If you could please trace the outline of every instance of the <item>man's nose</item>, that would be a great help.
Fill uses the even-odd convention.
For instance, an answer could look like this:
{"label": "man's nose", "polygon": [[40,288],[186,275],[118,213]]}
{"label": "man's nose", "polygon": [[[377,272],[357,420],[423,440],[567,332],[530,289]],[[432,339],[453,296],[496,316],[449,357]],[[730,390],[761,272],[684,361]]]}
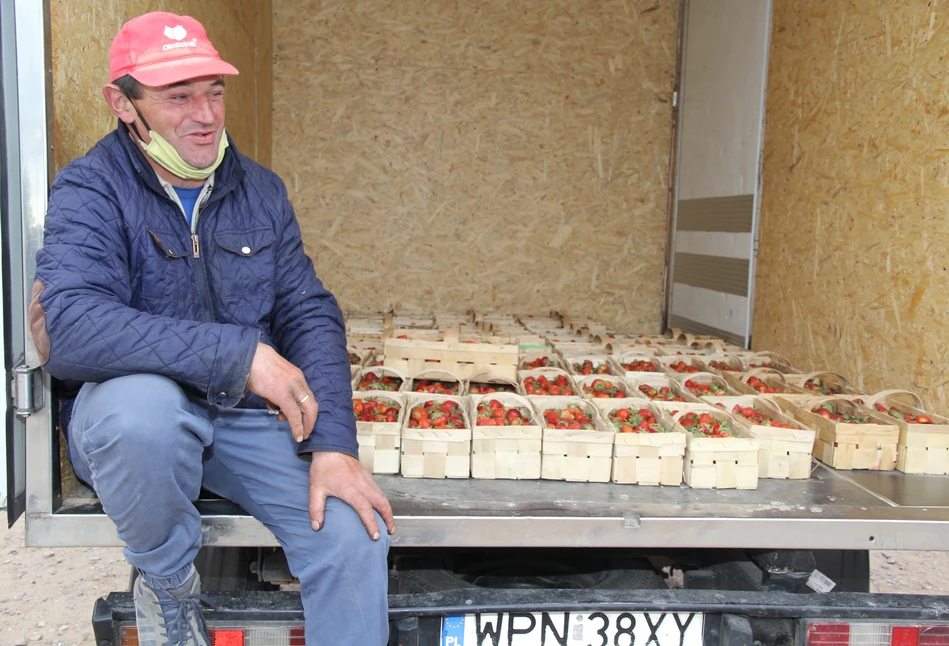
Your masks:
{"label": "man's nose", "polygon": [[195,121],[204,124],[211,124],[216,120],[216,116],[212,100],[207,97],[196,97],[192,103],[192,109],[191,118]]}

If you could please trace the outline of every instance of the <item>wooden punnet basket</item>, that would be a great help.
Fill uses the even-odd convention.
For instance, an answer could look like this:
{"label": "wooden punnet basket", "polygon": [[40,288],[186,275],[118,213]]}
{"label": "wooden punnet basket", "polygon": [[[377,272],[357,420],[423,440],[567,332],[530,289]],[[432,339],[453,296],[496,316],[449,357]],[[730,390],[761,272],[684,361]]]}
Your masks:
{"label": "wooden punnet basket", "polygon": [[640,340],[622,339],[614,339],[605,344],[606,352],[611,355],[617,355],[629,352],[633,352],[654,357],[667,355],[663,348],[667,346],[640,343]]}
{"label": "wooden punnet basket", "polygon": [[[613,366],[613,373],[619,375],[629,378],[639,375],[646,375],[665,376],[665,371],[661,364],[655,359],[655,355],[642,353],[637,351],[627,351],[620,354],[609,356]],[[653,370],[643,371],[629,371],[624,368],[624,364],[628,365],[635,361],[649,362]]]}
{"label": "wooden punnet basket", "polygon": [[[708,405],[691,411],[681,410],[672,416],[678,429],[686,433],[686,448],[684,462],[684,481],[692,488],[738,489],[756,489],[758,482],[758,441],[749,431],[747,425],[717,407]],[[719,420],[727,420],[732,428],[735,436],[726,438],[698,438],[679,424],[681,418],[689,412],[706,413]]]}
{"label": "wooden punnet basket", "polygon": [[739,355],[746,366],[750,370],[761,368],[770,368],[775,370],[784,374],[797,374],[801,372],[793,367],[790,362],[784,357],[777,353],[769,351],[763,351],[759,352],[744,352]]}
{"label": "wooden punnet basket", "polygon": [[[893,418],[881,415],[867,407],[850,401],[844,397],[834,396],[815,398],[787,408],[802,424],[818,431],[813,455],[833,468],[844,470],[895,470],[900,430]],[[822,404],[833,406],[836,412],[844,412],[858,416],[870,416],[870,424],[855,424],[836,422],[816,414],[811,410]]]}
{"label": "wooden punnet basket", "polygon": [[[472,421],[472,439],[471,472],[472,477],[486,479],[539,479],[541,474],[542,424],[529,400],[517,394],[505,393],[494,393],[486,395],[469,395],[469,417]],[[514,406],[526,409],[532,422],[528,425],[518,426],[478,426],[477,421],[477,408],[479,403],[487,403],[493,399],[499,401],[506,407]]]}
{"label": "wooden punnet basket", "polygon": [[[639,397],[645,399],[650,399],[639,387],[645,385],[657,390],[664,387],[669,388],[686,402],[700,403],[699,399],[695,397],[689,392],[677,381],[671,377],[667,376],[657,376],[650,373],[640,373],[633,376],[627,377],[626,381],[628,388],[628,393],[630,397]],[[661,400],[654,400],[655,403]]]}
{"label": "wooden punnet basket", "polygon": [[915,416],[926,415],[932,420],[932,424],[924,424],[902,420],[881,412],[885,418],[900,428],[896,469],[908,474],[949,475],[949,418],[929,413],[923,410],[923,403],[919,396],[909,391],[887,390],[868,398],[868,406],[874,407],[879,404],[889,408],[893,407],[903,414]]}
{"label": "wooden punnet basket", "polygon": [[[409,382],[402,373],[396,370],[382,366],[375,366],[363,368],[355,374],[352,383],[353,392],[370,392],[374,391],[381,392],[404,392],[408,386]],[[396,391],[386,391],[373,388],[368,388],[360,389],[359,385],[364,378],[369,374],[374,374],[380,380],[385,376],[401,379],[402,382],[400,388]]]}
{"label": "wooden punnet basket", "polygon": [[[673,378],[681,384],[685,390],[689,392],[694,396],[698,398],[732,396],[738,393],[731,387],[722,376],[709,372],[699,372],[701,373],[683,374],[678,374]],[[702,385],[710,385],[714,384],[721,387],[725,391],[723,395],[701,395],[693,391],[687,386],[687,382]]]}
{"label": "wooden punnet basket", "polygon": [[[615,374],[614,367],[607,354],[605,352],[598,354],[590,354],[582,353],[574,354],[568,353],[564,355],[564,360],[567,365],[567,371],[576,378],[595,375],[600,376],[607,376]],[[583,361],[591,361],[594,371],[600,366],[606,366],[607,373],[591,373],[591,375],[583,375],[578,368],[579,365],[582,370]]]}
{"label": "wooden punnet basket", "polygon": [[[401,469],[403,477],[430,478],[468,478],[470,474],[471,442],[472,433],[464,398],[458,397],[411,393],[406,395],[406,410],[402,427],[402,440]],[[409,427],[411,412],[416,406],[420,406],[430,400],[455,402],[461,407],[466,426],[462,429],[421,429]]]}
{"label": "wooden punnet basket", "polygon": [[781,479],[806,479],[810,477],[816,431],[802,427],[800,422],[782,411],[779,406],[769,399],[751,395],[744,395],[733,397],[712,397],[702,398],[709,403],[723,408],[734,417],[740,417],[737,413],[732,412],[733,406],[750,407],[771,418],[781,422],[796,425],[796,430],[755,424],[746,419],[749,432],[759,440],[759,451],[758,462],[760,478]]}
{"label": "wooden punnet basket", "polygon": [[845,377],[837,373],[826,371],[817,371],[806,374],[794,375],[788,375],[787,382],[812,394],[812,397],[821,397],[837,395],[858,395]]}
{"label": "wooden punnet basket", "polygon": [[518,346],[514,344],[468,343],[460,341],[458,328],[453,327],[446,330],[442,341],[410,339],[386,338],[385,343],[385,365],[399,370],[411,378],[422,372],[433,369],[447,370],[461,378],[467,378],[481,372],[490,371],[500,376],[511,378],[516,376],[518,357]]}
{"label": "wooden punnet basket", "polygon": [[[591,402],[577,397],[529,397],[543,426],[541,479],[581,482],[609,482],[611,476],[613,444],[615,433],[611,427],[605,423]],[[562,408],[575,404],[583,409],[593,421],[596,430],[578,430],[547,428],[544,416],[545,410]]]}
{"label": "wooden punnet basket", "polygon": [[465,381],[455,374],[447,371],[432,369],[418,373],[415,377],[407,381],[403,389],[404,392],[426,397],[430,393],[421,393],[414,390],[419,381],[424,380],[432,380],[457,383],[459,392],[454,396],[459,397],[463,397],[467,394],[465,388]]}
{"label": "wooden punnet basket", "polygon": [[646,485],[651,486],[662,485],[677,486],[682,483],[685,446],[685,433],[675,428],[671,421],[658,406],[641,400],[621,399],[597,399],[592,402],[601,413],[606,424],[612,426],[608,416],[611,411],[624,408],[647,409],[653,413],[659,424],[668,432],[656,433],[625,433],[617,432],[614,438],[611,480],[616,483]]}
{"label": "wooden punnet basket", "polygon": [[[625,381],[622,377],[610,375],[589,375],[585,376],[574,376],[573,378],[578,388],[577,392],[585,399],[624,399],[630,397],[629,388]],[[592,388],[593,383],[598,380],[610,383],[615,386],[621,395],[620,397],[612,398],[595,397]],[[632,398],[641,399],[641,394],[632,394]],[[588,393],[587,389],[591,389]]]}
{"label": "wooden punnet basket", "polygon": [[393,402],[399,405],[400,413],[396,422],[356,422],[360,461],[367,470],[375,474],[398,474],[400,469],[401,428],[406,414],[405,398],[401,394],[379,391],[355,392],[352,399],[372,399]]}

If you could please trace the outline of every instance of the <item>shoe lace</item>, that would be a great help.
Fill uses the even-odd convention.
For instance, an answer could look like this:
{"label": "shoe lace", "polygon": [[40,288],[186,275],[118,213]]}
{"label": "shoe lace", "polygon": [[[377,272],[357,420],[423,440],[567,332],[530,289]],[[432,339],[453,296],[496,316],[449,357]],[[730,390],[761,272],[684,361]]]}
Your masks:
{"label": "shoe lace", "polygon": [[162,600],[159,614],[162,619],[162,627],[166,633],[169,644],[185,646],[198,643],[197,639],[202,638],[208,643],[207,627],[201,608],[201,604],[212,605],[206,597],[200,595],[186,598],[182,600]]}

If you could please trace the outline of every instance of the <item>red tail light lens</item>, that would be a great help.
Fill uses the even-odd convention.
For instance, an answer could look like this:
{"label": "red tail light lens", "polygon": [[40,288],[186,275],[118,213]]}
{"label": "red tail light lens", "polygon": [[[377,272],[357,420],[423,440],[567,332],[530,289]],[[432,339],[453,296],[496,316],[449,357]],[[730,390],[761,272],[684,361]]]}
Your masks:
{"label": "red tail light lens", "polygon": [[244,631],[240,629],[227,629],[225,630],[212,630],[210,636],[214,646],[244,646]]}
{"label": "red tail light lens", "polygon": [[897,624],[885,621],[881,622],[866,621],[846,622],[808,622],[807,627],[807,646],[949,646],[949,624]]}

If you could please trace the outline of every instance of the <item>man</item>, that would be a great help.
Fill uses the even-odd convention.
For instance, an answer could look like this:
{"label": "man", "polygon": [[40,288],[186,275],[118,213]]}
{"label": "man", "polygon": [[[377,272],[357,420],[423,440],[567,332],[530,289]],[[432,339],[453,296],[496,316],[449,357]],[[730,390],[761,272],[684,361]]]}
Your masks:
{"label": "man", "polygon": [[386,558],[394,521],[386,498],[358,462],[344,326],[337,302],[318,280],[302,246],[300,230],[279,177],[238,152],[224,131],[224,78],[239,72],[221,59],[196,19],[167,13],[149,13],[124,24],[112,44],[104,98],[119,121],[117,129],[59,173],[52,188],[30,313],[34,341],[48,372],[68,385],[82,383],[74,401],[66,395],[60,415],[67,430],[69,455],[79,478],[93,486],[124,543],[126,559],[139,571],[134,590],[140,645],[208,644],[198,599],[200,580],[192,562],[201,544],[200,516],[192,503],[202,487],[239,504],[273,531],[301,583],[308,644],[382,644],[387,641]]}

